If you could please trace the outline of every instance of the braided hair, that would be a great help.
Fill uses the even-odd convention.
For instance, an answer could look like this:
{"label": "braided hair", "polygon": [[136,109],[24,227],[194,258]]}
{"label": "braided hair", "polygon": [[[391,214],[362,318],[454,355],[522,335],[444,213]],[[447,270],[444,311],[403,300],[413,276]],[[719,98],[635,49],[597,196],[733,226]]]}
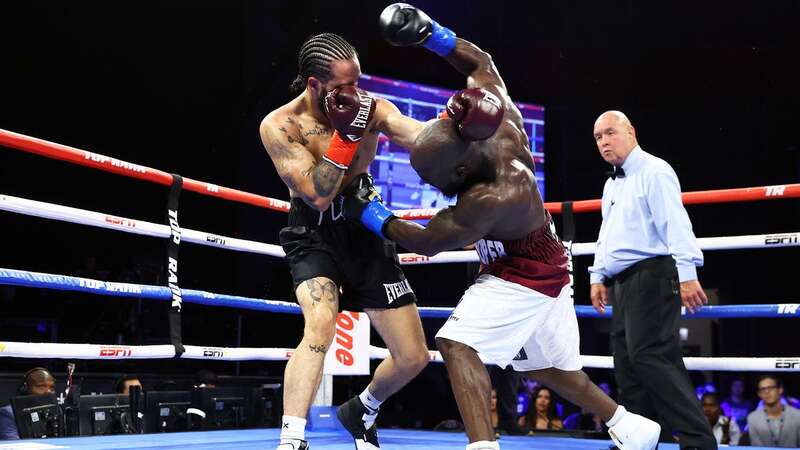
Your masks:
{"label": "braided hair", "polygon": [[331,79],[330,62],[337,60],[348,60],[358,56],[355,48],[341,36],[331,33],[323,33],[311,37],[304,42],[298,54],[298,74],[290,86],[290,91],[294,94],[298,94],[304,90],[309,77],[313,76],[325,82]]}

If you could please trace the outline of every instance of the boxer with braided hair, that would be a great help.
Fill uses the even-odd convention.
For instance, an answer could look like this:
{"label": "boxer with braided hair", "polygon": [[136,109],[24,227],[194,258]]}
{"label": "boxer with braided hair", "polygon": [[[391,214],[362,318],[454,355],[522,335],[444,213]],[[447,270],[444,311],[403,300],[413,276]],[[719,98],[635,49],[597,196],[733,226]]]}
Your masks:
{"label": "boxer with braided hair", "polygon": [[429,357],[413,291],[399,265],[394,244],[364,231],[363,226],[345,221],[342,211],[343,200],[359,189],[373,185],[367,170],[376,153],[379,132],[400,146],[409,146],[422,128],[422,124],[401,114],[393,104],[358,88],[360,65],[356,50],[340,35],[326,33],[311,37],[302,46],[298,55],[298,74],[290,88],[296,97],[267,115],[259,126],[262,142],[278,173],[287,186],[291,200],[288,226],[281,230],[279,238],[286,255],[294,285],[293,293],[301,307],[305,323],[302,340],[288,361],[284,376],[284,415],[279,450],[307,449],[304,432],[307,413],[321,379],[324,357],[333,339],[337,314],[340,308],[352,311],[364,311],[389,348],[390,357],[380,363],[368,388],[338,409],[360,450],[379,448],[375,422],[380,404],[419,373],[427,364]]}

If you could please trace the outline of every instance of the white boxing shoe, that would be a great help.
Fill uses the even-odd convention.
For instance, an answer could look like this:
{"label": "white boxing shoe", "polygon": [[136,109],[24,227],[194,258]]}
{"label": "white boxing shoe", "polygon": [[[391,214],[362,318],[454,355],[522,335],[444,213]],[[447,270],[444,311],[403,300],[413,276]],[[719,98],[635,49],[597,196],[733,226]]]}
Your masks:
{"label": "white boxing shoe", "polygon": [[293,439],[281,439],[281,442],[278,446],[276,450],[306,450],[310,448],[309,444],[305,440]]}
{"label": "white boxing shoe", "polygon": [[614,426],[609,428],[609,435],[616,446],[621,450],[652,450],[656,448],[661,431],[661,428],[659,424],[645,417],[625,411],[623,415]]}

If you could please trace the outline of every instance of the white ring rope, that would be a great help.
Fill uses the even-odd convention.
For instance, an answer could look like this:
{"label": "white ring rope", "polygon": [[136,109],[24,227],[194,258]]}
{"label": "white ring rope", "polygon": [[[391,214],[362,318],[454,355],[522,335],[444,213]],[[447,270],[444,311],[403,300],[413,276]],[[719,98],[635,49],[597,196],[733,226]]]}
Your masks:
{"label": "white ring rope", "polygon": [[[169,226],[49,203],[31,200],[0,194],[0,209],[21,214],[57,220],[149,236],[165,238],[170,236]],[[699,238],[698,243],[702,250],[722,250],[800,246],[800,232]],[[286,256],[283,249],[278,245],[246,240],[183,228],[181,232],[181,239],[190,243],[278,257]],[[428,256],[411,253],[399,253],[400,263],[404,265],[450,263],[479,262],[477,252],[471,250],[442,252],[434,256]],[[572,243],[572,254],[576,256],[593,254],[596,243]]]}
{"label": "white ring rope", "polygon": [[[152,345],[144,346],[44,343],[0,342],[0,357],[71,359],[98,360],[157,359],[170,359],[176,357],[173,345]],[[684,362],[688,370],[743,371],[775,371],[796,372],[800,371],[800,357],[685,357]],[[295,349],[283,348],[233,348],[186,345],[182,359],[192,359],[238,361],[256,360],[269,361],[286,361]],[[581,360],[584,367],[613,369],[613,357],[609,356],[582,355]],[[387,349],[370,345],[370,359],[385,359],[389,354]],[[429,351],[429,357],[431,362],[444,362],[439,351]]]}

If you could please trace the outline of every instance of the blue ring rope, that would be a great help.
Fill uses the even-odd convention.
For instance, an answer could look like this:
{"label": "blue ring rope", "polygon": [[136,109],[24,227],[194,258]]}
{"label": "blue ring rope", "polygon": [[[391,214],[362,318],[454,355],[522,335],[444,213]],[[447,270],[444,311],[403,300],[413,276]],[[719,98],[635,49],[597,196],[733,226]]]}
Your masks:
{"label": "blue ring rope", "polygon": [[[69,276],[0,268],[0,284],[7,285],[82,292],[117,297],[140,298],[168,301],[172,300],[172,293],[169,288],[162,286],[110,282]],[[198,290],[182,289],[183,300],[190,303],[212,306],[232,307],[258,311],[297,314],[301,313],[300,307],[295,303],[213,293]],[[764,304],[705,306],[694,314],[682,313],[685,318],[719,319],[724,318],[777,318],[800,317],[800,304]],[[613,308],[608,306],[605,314],[599,314],[589,305],[575,305],[576,313],[579,318],[610,318]],[[453,309],[448,307],[418,307],[422,318],[448,318]]]}

